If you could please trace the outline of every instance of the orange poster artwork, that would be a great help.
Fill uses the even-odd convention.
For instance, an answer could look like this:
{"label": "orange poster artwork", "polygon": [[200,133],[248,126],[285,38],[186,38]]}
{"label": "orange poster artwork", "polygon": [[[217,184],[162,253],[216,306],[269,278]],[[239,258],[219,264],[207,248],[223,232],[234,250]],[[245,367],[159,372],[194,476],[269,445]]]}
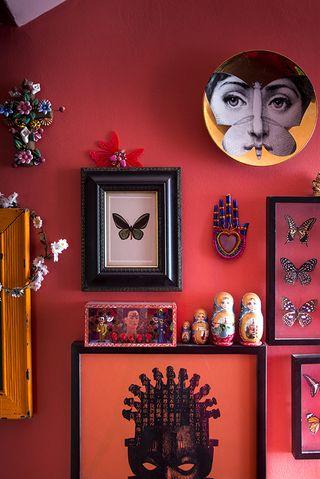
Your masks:
{"label": "orange poster artwork", "polygon": [[265,450],[264,446],[265,394],[265,347],[254,348],[239,346],[224,348],[212,346],[183,346],[160,352],[138,348],[101,349],[85,348],[79,343],[74,345],[73,356],[73,381],[72,479],[168,479],[200,479],[209,478],[224,479],[263,478],[265,473]]}

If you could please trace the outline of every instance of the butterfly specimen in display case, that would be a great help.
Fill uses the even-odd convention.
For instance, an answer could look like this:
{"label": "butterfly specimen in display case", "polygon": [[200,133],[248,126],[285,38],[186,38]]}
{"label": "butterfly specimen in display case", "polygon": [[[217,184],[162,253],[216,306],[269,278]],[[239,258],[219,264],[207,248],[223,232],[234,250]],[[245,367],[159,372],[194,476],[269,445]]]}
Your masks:
{"label": "butterfly specimen in display case", "polygon": [[309,273],[315,269],[317,262],[317,258],[312,258],[308,260],[299,267],[301,268],[296,268],[294,264],[288,259],[284,257],[280,257],[280,263],[282,267],[285,272],[284,281],[292,286],[297,280],[304,286],[309,285],[311,281],[311,277]]}
{"label": "butterfly specimen in display case", "polygon": [[300,243],[304,244],[308,246],[309,233],[313,226],[316,221],[316,218],[310,218],[306,220],[298,227],[295,222],[291,216],[285,214],[285,219],[288,226],[288,230],[287,234],[286,243],[293,241],[296,236],[299,238]]}
{"label": "butterfly specimen in display case", "polygon": [[308,413],[307,415],[306,413],[306,418],[308,427],[311,433],[315,434],[318,432],[320,425],[320,418],[312,413]]}
{"label": "butterfly specimen in display case", "polygon": [[142,215],[136,220],[131,227],[128,222],[119,214],[115,213],[111,213],[116,227],[121,230],[118,233],[121,240],[125,240],[130,237],[131,241],[133,238],[137,240],[141,240],[144,235],[143,229],[146,228],[149,221],[150,216],[149,212]]}
{"label": "butterfly specimen in display case", "polygon": [[320,388],[320,381],[317,380],[306,374],[303,375],[310,388],[310,393],[312,398],[313,397],[319,392]]}
{"label": "butterfly specimen in display case", "polygon": [[282,318],[283,322],[290,328],[297,320],[301,327],[307,326],[311,323],[312,319],[309,313],[314,312],[317,306],[318,302],[315,298],[308,301],[303,304],[298,308],[296,308],[292,301],[288,297],[283,297],[281,301],[281,305],[282,309],[285,313]]}

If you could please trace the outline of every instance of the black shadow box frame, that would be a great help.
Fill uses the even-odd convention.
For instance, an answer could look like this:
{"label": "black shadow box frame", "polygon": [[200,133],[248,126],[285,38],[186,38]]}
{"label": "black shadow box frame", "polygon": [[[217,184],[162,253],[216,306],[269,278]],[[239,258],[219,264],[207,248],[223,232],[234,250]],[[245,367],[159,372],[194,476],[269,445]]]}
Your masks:
{"label": "black shadow box frame", "polygon": [[[314,287],[320,287],[320,262],[317,256],[320,249],[320,197],[282,196],[284,197],[267,197],[267,220],[266,237],[267,271],[266,312],[267,324],[266,339],[268,344],[275,345],[320,345],[320,330],[317,326],[320,314],[320,302]],[[315,256],[318,261],[314,271],[309,272],[312,280],[310,284],[305,286],[300,283],[298,278],[292,286],[284,281],[285,270],[280,265],[280,256],[289,259],[298,269],[310,259]],[[294,237],[291,241],[287,241],[288,225],[286,218],[287,214],[293,219],[296,227],[300,227],[309,217],[316,217],[316,220],[309,230],[306,241],[300,241],[298,232],[295,233]],[[308,326],[300,327],[298,314],[302,306],[312,299],[318,299],[318,307],[310,313],[312,321]],[[281,305],[283,296],[289,298],[296,310],[294,323],[290,327],[285,324],[282,318],[286,312]]]}
{"label": "black shadow box frame", "polygon": [[[306,414],[310,415],[310,419],[319,423],[320,419],[320,405],[318,387],[314,391],[315,393],[313,397],[310,395],[311,387],[302,375],[307,372],[312,376],[316,374],[308,372],[317,368],[317,377],[320,381],[320,354],[306,354],[304,355],[291,355],[292,377],[292,454],[297,459],[320,459],[320,453],[319,440],[320,430],[314,434],[308,430],[308,423]],[[308,450],[308,446],[304,446],[303,441],[306,436],[309,440],[318,446]]]}
{"label": "black shadow box frame", "polygon": [[[81,168],[82,202],[82,290],[87,291],[182,291],[181,212],[181,169],[177,167],[155,168],[130,168],[126,169],[106,168]],[[105,267],[106,222],[104,197],[106,192],[156,192],[157,198],[157,263],[155,267]],[[129,238],[126,244],[130,244]]]}

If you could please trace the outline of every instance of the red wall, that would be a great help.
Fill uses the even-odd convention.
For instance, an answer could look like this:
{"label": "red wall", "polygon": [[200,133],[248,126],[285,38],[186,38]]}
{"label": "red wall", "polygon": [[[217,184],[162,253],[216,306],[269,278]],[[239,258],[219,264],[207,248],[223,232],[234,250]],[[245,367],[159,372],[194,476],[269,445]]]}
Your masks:
{"label": "red wall", "polygon": [[[255,49],[270,49],[290,57],[306,71],[318,92],[320,82],[318,61],[320,46],[319,23],[320,5],[317,0],[299,2],[272,0],[268,2],[197,0],[174,1],[162,0],[70,0],[21,29],[0,26],[0,98],[5,99],[10,88],[26,77],[42,84],[41,98],[48,98],[56,105],[64,104],[68,108],[63,115],[57,114],[53,125],[47,128],[40,147],[47,160],[44,166],[28,169],[12,169],[10,163],[13,152],[11,136],[1,125],[0,159],[1,171],[0,191],[7,194],[17,190],[22,205],[36,209],[45,219],[50,240],[66,237],[71,245],[58,264],[49,264],[50,273],[40,291],[32,294],[33,342],[35,415],[31,420],[0,422],[0,475],[8,479],[67,479],[69,474],[70,414],[70,343],[84,336],[84,303],[89,300],[174,300],[178,303],[179,323],[192,317],[193,311],[201,306],[211,310],[214,293],[220,290],[230,291],[234,295],[238,313],[241,295],[248,290],[256,291],[265,301],[265,197],[269,195],[310,195],[312,181],[319,169],[320,140],[317,131],[303,152],[289,161],[277,166],[262,168],[248,167],[227,157],[211,142],[202,117],[202,97],[205,84],[213,70],[226,58],[240,51]],[[112,129],[119,131],[122,147],[145,147],[144,166],[181,166],[183,174],[183,293],[83,293],[80,288],[80,168],[93,166],[87,152]],[[319,347],[268,347],[268,478],[315,479],[320,476],[320,461],[296,461],[291,454],[291,399],[290,354],[320,352]],[[224,263],[214,252],[211,243],[212,208],[217,199],[228,192],[238,199],[240,206],[240,220],[250,222],[247,250],[241,259]]]}

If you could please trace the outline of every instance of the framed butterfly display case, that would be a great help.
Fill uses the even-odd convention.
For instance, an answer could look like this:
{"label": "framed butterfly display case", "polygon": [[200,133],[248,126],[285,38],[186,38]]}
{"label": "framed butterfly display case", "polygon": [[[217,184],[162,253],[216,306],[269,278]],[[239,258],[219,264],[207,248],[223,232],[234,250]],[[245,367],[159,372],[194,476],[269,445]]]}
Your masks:
{"label": "framed butterfly display case", "polygon": [[320,459],[320,354],[306,355],[292,355],[292,453],[296,459]]}
{"label": "framed butterfly display case", "polygon": [[167,168],[130,168],[126,169],[108,168],[85,168],[81,170],[82,188],[82,290],[87,291],[178,291],[182,289],[181,246],[181,195],[180,188],[181,168],[169,167]]}
{"label": "framed butterfly display case", "polygon": [[320,197],[268,197],[267,202],[267,343],[272,344],[320,344],[320,307],[319,302],[320,280],[320,266],[318,257],[320,250]]}

